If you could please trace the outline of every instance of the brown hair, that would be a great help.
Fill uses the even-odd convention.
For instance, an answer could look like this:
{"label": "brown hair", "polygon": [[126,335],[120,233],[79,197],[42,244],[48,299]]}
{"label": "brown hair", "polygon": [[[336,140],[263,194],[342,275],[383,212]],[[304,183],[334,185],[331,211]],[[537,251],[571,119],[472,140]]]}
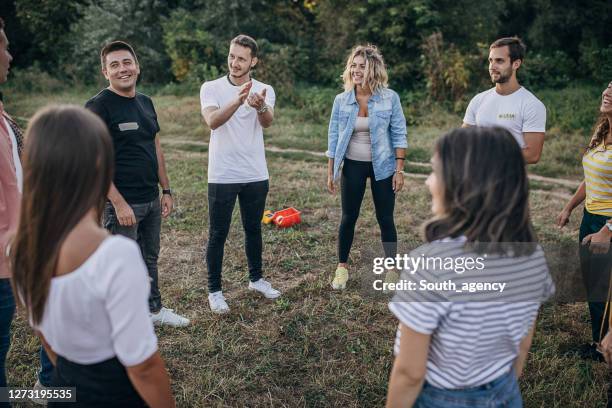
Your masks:
{"label": "brown hair", "polygon": [[585,153],[591,150],[596,148],[604,142],[607,136],[610,131],[610,126],[608,118],[605,114],[601,113],[600,114],[593,129],[593,134],[589,143],[586,149]]}
{"label": "brown hair", "polygon": [[230,44],[236,44],[250,49],[251,57],[257,57],[258,53],[258,46],[256,41],[251,37],[247,35],[241,34],[231,40]]}
{"label": "brown hair", "polygon": [[0,16],[0,30],[3,30],[5,28],[5,24],[3,19]]}
{"label": "brown hair", "polygon": [[103,70],[106,68],[106,56],[110,53],[115,51],[124,50],[128,51],[133,57],[136,64],[138,64],[138,60],[135,52],[131,45],[126,42],[122,41],[114,41],[105,45],[102,49],[100,53],[101,66]]}
{"label": "brown hair", "polygon": [[[441,168],[435,169],[443,185],[444,215],[433,218],[424,225],[425,238],[430,241],[451,237],[466,236],[468,243],[483,243],[479,247],[492,252],[506,252],[506,243],[533,243],[536,238],[530,219],[528,202],[529,192],[524,159],[518,143],[506,129],[470,127],[452,130],[438,139],[435,146]],[[515,253],[533,252],[535,246],[517,245]]]}
{"label": "brown hair", "polygon": [[490,49],[508,46],[510,58],[511,62],[518,60],[524,61],[526,50],[526,46],[519,37],[516,36],[512,37],[506,37],[499,39],[495,41],[490,45]]}
{"label": "brown hair", "polygon": [[33,324],[39,324],[42,319],[52,277],[55,273],[60,249],[66,237],[75,226],[92,208],[97,208],[100,218],[112,178],[114,158],[112,144],[106,125],[94,114],[81,107],[65,105],[45,108],[35,114],[26,131],[26,143],[23,163],[24,181],[19,223],[16,235],[12,243],[11,256],[13,276],[12,282],[18,304],[25,308]]}

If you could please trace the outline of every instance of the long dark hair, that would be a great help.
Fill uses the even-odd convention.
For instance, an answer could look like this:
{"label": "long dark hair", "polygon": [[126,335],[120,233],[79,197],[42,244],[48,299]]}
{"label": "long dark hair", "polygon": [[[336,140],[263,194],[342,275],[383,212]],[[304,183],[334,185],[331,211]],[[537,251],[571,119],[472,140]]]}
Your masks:
{"label": "long dark hair", "polygon": [[33,324],[39,324],[42,319],[52,277],[55,273],[60,248],[66,237],[91,208],[96,208],[100,217],[112,178],[114,158],[111,140],[106,125],[94,114],[80,107],[67,105],[42,109],[34,115],[26,131],[26,143],[23,163],[24,173],[24,182],[18,230],[12,244],[11,255],[13,275],[13,286],[18,304],[25,308]]}
{"label": "long dark hair", "polygon": [[[438,176],[443,185],[444,215],[435,217],[426,223],[424,228],[425,238],[429,241],[450,237],[466,236],[468,243],[481,243],[478,248],[494,252],[506,252],[506,243],[533,243],[536,239],[529,215],[528,195],[529,191],[524,159],[519,145],[507,130],[500,128],[487,128],[471,127],[453,130],[438,139],[435,146],[435,151],[441,164]],[[512,252],[531,253],[536,245],[514,245]]]}

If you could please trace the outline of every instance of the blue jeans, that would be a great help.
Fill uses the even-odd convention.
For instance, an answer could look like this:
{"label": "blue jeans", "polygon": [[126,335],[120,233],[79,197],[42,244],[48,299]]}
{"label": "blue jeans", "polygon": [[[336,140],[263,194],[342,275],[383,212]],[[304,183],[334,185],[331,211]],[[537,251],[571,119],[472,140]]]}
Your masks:
{"label": "blue jeans", "polygon": [[42,385],[46,387],[50,387],[52,383],[52,376],[54,367],[45,350],[42,345],[40,348],[40,363],[41,367],[38,376],[39,381]]}
{"label": "blue jeans", "polygon": [[[10,279],[6,278],[4,279],[0,279],[0,387],[7,387],[5,364],[6,358],[10,345],[10,329],[15,310],[15,304]],[[0,407],[9,407],[9,404],[0,402]]]}
{"label": "blue jeans", "polygon": [[121,226],[118,221],[116,215],[113,205],[109,202],[106,203],[104,211],[104,227],[112,233],[124,236],[133,239],[139,244],[143,258],[147,268],[150,279],[151,286],[151,290],[149,298],[149,308],[151,313],[158,313],[162,307],[162,301],[158,283],[158,259],[160,248],[161,212],[160,199],[157,198],[151,202],[139,204],[129,204],[133,211],[136,219],[136,224],[129,226]]}
{"label": "blue jeans", "polygon": [[521,394],[516,377],[513,369],[507,373],[488,383],[480,386],[466,389],[443,389],[432,386],[426,382],[421,392],[414,405],[415,408],[496,408],[522,408],[523,406]]}

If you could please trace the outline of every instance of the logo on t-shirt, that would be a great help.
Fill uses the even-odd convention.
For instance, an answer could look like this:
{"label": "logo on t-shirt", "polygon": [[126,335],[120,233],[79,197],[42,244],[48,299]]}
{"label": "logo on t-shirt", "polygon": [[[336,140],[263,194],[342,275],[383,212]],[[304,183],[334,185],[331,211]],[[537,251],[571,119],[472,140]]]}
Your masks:
{"label": "logo on t-shirt", "polygon": [[512,120],[516,118],[516,114],[514,113],[502,113],[498,114],[498,119],[507,119]]}

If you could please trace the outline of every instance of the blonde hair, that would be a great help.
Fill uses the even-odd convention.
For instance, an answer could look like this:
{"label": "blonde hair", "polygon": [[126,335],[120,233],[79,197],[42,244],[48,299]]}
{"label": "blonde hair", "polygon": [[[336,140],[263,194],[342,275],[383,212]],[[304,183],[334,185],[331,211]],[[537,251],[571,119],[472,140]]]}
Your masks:
{"label": "blonde hair", "polygon": [[364,58],[365,62],[365,73],[364,77],[366,85],[373,94],[383,89],[388,87],[388,76],[382,55],[376,46],[368,44],[369,45],[359,45],[353,48],[347,60],[345,69],[342,76],[345,91],[349,91],[353,89],[355,85],[353,82],[351,74],[351,66],[356,56],[360,56]]}

